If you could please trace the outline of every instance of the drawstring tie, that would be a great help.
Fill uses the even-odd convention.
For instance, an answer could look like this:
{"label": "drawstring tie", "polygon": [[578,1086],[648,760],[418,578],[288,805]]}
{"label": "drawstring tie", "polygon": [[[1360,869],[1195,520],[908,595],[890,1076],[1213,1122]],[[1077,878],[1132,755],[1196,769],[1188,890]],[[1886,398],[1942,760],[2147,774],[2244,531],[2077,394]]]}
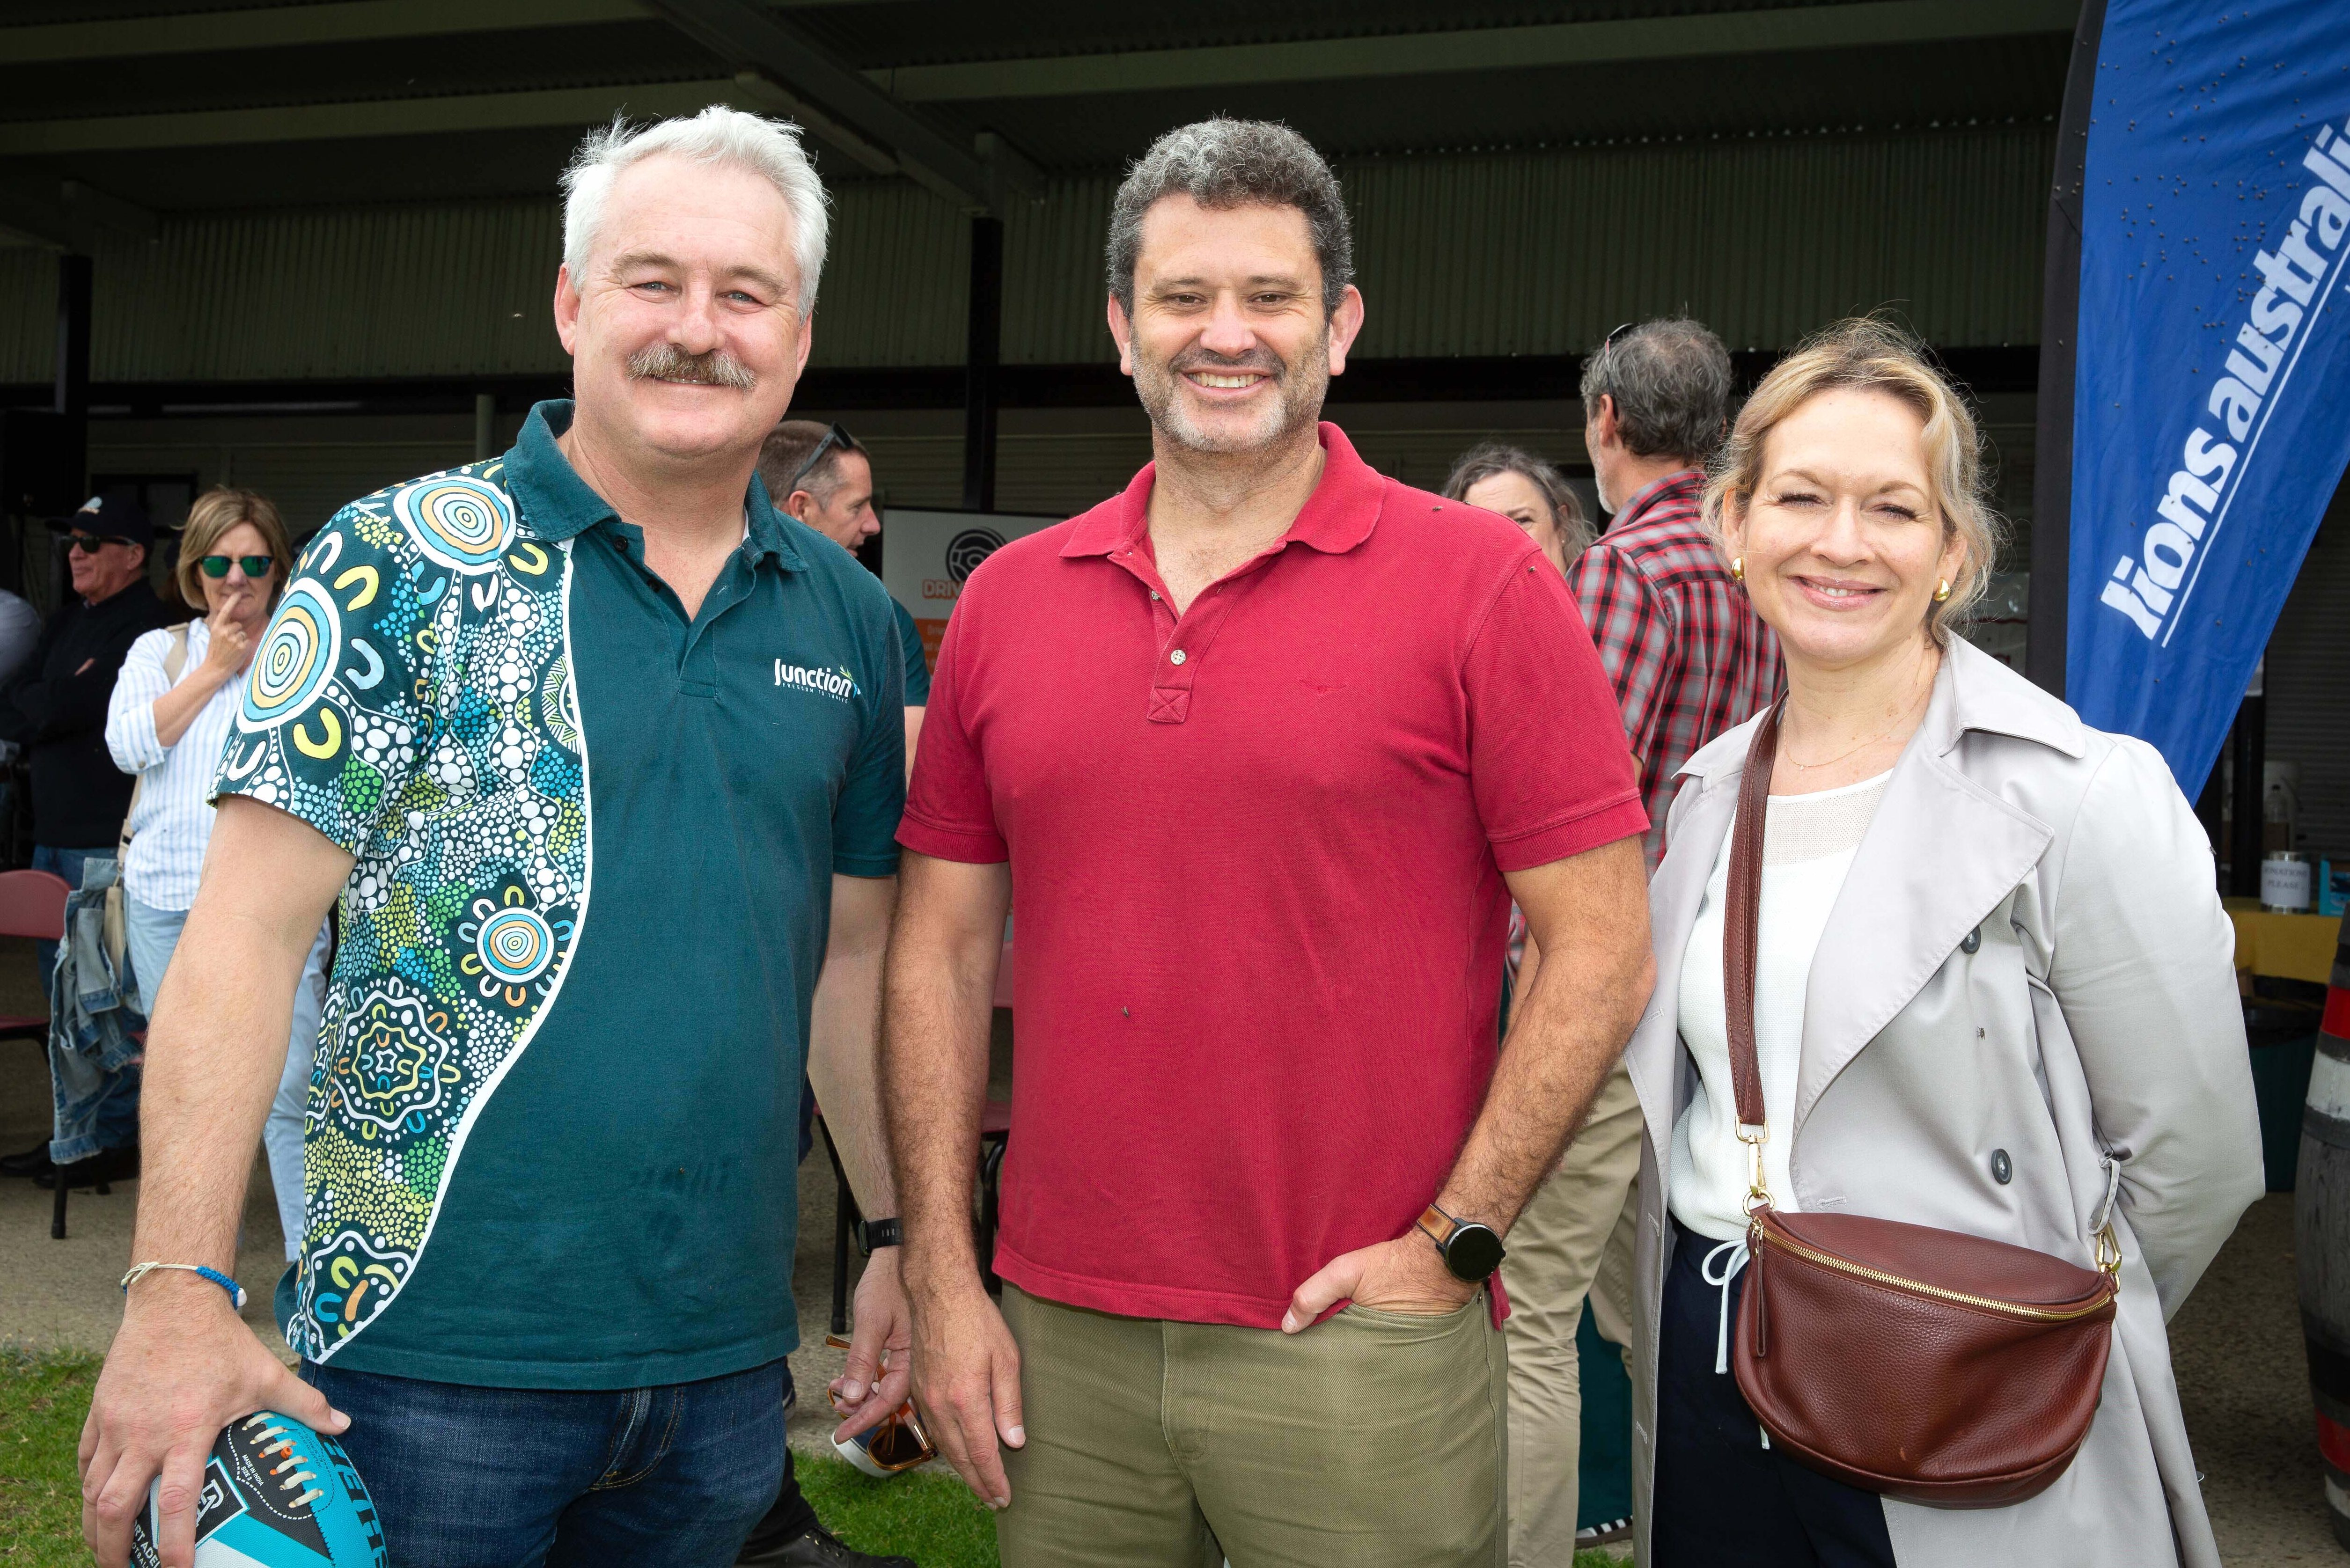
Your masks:
{"label": "drawstring tie", "polygon": [[[1701,1263],[1700,1275],[1706,1284],[1719,1288],[1720,1302],[1715,1373],[1721,1375],[1730,1372],[1729,1349],[1731,1303],[1731,1284],[1747,1262],[1750,1254],[1743,1238],[1718,1243],[1707,1253]],[[1716,1274],[1717,1259],[1721,1261],[1721,1272]]]}
{"label": "drawstring tie", "polygon": [[[1729,1351],[1731,1326],[1731,1285],[1751,1258],[1746,1241],[1742,1239],[1720,1242],[1709,1251],[1700,1263],[1700,1276],[1706,1284],[1719,1288],[1720,1299],[1715,1373],[1721,1376],[1731,1372]],[[1771,1446],[1768,1429],[1758,1423],[1758,1432],[1762,1448],[1767,1450]],[[1721,1261],[1721,1273],[1715,1273],[1717,1261]]]}

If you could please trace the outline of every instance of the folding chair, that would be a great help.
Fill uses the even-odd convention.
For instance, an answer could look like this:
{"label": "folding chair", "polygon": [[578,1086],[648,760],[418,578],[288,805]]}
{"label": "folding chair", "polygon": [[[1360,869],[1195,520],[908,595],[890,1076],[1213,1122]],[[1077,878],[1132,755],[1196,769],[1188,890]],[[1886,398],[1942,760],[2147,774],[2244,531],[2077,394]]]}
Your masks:
{"label": "folding chair", "polygon": [[[54,941],[63,940],[65,907],[72,888],[63,878],[43,870],[15,870],[0,873],[0,936]],[[50,1020],[46,1011],[40,1015],[0,1014],[0,1039],[48,1040]],[[64,1238],[67,1188],[61,1179],[54,1202],[51,1232],[53,1239]],[[42,976],[45,994],[49,977]]]}
{"label": "folding chair", "polygon": [[[60,942],[63,939],[65,905],[72,889],[63,878],[45,871],[16,870],[0,873],[0,936]],[[40,1016],[0,1014],[0,1039],[35,1039],[46,1042],[50,1023],[46,1011]],[[42,976],[45,992],[47,977]]]}

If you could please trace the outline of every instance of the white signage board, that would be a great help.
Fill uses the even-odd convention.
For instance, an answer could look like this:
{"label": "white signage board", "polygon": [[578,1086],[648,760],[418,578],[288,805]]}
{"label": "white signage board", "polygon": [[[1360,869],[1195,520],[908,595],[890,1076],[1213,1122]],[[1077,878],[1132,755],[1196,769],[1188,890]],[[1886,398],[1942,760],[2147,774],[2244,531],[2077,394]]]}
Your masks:
{"label": "white signage board", "polygon": [[926,659],[934,669],[939,645],[952,607],[970,572],[1002,545],[1064,521],[1060,517],[889,507],[884,514],[881,539],[884,583],[889,591],[912,615],[922,639]]}

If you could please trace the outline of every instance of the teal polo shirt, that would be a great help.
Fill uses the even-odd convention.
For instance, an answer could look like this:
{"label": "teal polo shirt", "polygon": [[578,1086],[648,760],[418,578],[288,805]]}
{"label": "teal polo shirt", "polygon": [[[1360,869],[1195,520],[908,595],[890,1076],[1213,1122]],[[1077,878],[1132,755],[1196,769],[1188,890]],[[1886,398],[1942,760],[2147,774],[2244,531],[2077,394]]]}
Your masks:
{"label": "teal polo shirt", "polygon": [[908,707],[926,707],[930,694],[931,677],[920,631],[910,612],[892,597],[890,600],[900,647],[905,682],[904,700]]}
{"label": "teal polo shirt", "polygon": [[[903,699],[905,706],[920,708],[927,706],[931,687],[931,674],[919,628],[910,611],[891,595],[889,600],[900,651],[904,682]],[[837,548],[846,548],[828,539]]]}
{"label": "teal polo shirt", "polygon": [[216,784],[296,815],[355,856],[307,1109],[305,1164],[307,1231],[278,1296],[286,1340],[307,1358],[360,1370],[472,1385],[593,1389],[690,1381],[761,1366],[795,1349],[795,1126],[814,989],[826,946],[832,877],[893,875],[903,775],[901,655],[889,602],[877,579],[746,486],[746,535],[693,616],[644,563],[643,538],[576,474],[556,445],[571,405],[540,403],[506,456],[397,486],[347,506],[308,546],[258,649]]}

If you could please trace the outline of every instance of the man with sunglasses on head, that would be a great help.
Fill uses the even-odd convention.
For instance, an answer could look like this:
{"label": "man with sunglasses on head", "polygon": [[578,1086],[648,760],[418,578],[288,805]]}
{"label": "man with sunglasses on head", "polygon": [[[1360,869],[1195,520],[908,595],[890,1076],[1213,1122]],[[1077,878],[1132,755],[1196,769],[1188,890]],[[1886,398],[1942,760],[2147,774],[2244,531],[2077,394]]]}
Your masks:
{"label": "man with sunglasses on head", "polygon": [[[25,749],[30,770],[35,869],[51,871],[78,889],[86,859],[114,855],[134,781],[118,770],[104,741],[109,701],[128,651],[140,636],[172,618],[144,579],[154,529],[142,508],[120,496],[92,496],[68,523],[72,593],[49,618],[29,659],[0,695],[0,735]],[[94,1182],[137,1173],[139,1067],[123,1068],[110,1086],[97,1122],[99,1155],[77,1166],[76,1177]],[[54,1171],[47,1143],[0,1159],[0,1174],[39,1178]],[[57,943],[38,942],[36,953],[45,978],[55,964]]]}
{"label": "man with sunglasses on head", "polygon": [[[1614,514],[1607,533],[1571,565],[1566,576],[1617,694],[1650,822],[1644,850],[1651,869],[1662,854],[1665,816],[1682,763],[1702,745],[1748,718],[1774,697],[1780,680],[1776,639],[1755,615],[1699,518],[1705,464],[1725,434],[1733,383],[1729,356],[1716,334],[1691,318],[1661,318],[1617,327],[1585,361],[1580,384],[1587,449],[1602,507]],[[1573,1147],[1523,1212],[1503,1278],[1516,1309],[1510,1324],[1512,1563],[1523,1568],[1568,1560],[1576,1547],[1583,1429],[1577,1330],[1587,1296],[1602,1336],[1628,1345],[1633,1280],[1631,1190],[1638,1173],[1641,1116],[1627,1072],[1619,1062],[1604,1085]],[[1545,954],[1530,940],[1518,981],[1534,986]],[[1628,1421],[1596,1450],[1629,1461]],[[1595,1532],[1604,1542],[1627,1536],[1629,1521],[1615,1519]]]}
{"label": "man with sunglasses on head", "polygon": [[[849,433],[839,424],[789,419],[780,423],[763,443],[755,472],[777,510],[853,555],[879,530],[879,514],[869,459]],[[916,1568],[910,1560],[862,1553],[842,1542],[827,1530],[798,1483],[795,1458],[786,1450],[782,1486],[775,1502],[753,1531],[737,1557],[737,1568]],[[892,599],[905,676],[905,734],[910,764],[930,683],[919,634],[909,614]],[[813,1116],[817,1105],[812,1085],[804,1083],[799,1110],[798,1160],[804,1164],[813,1147]]]}
{"label": "man with sunglasses on head", "polygon": [[[785,420],[763,446],[758,472],[777,508],[854,555],[880,532],[882,520],[877,483],[868,453],[841,424]],[[892,597],[890,603],[901,651],[905,682],[905,729],[907,763],[910,772],[931,681],[920,631],[910,611]]]}

